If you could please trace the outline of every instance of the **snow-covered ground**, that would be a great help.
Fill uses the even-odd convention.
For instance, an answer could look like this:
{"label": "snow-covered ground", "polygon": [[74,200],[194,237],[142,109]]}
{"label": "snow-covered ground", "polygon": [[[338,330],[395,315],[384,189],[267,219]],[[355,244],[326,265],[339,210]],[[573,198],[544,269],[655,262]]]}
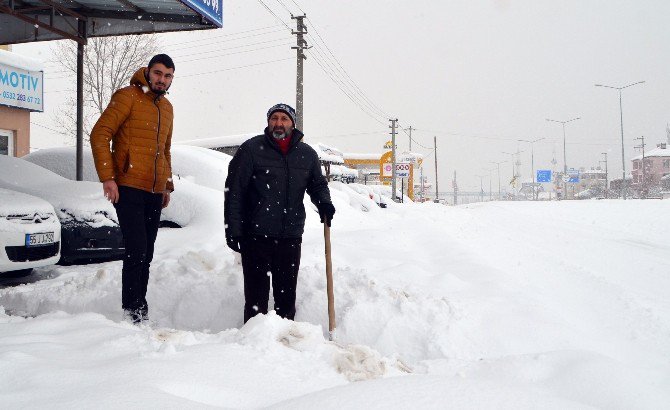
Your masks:
{"label": "snow-covered ground", "polygon": [[[650,409],[667,408],[670,398],[670,287],[669,201],[494,202],[454,207],[432,204],[390,204],[382,210],[364,193],[364,188],[330,183],[337,212],[331,229],[337,326],[334,342],[328,342],[323,231],[316,212],[308,212],[299,282],[296,322],[286,321],[271,313],[242,324],[242,278],[240,262],[224,244],[223,215],[211,206],[183,229],[160,229],[148,292],[152,326],[135,326],[121,320],[120,297],[121,263],[37,269],[43,280],[0,290],[0,404],[4,408],[244,408],[270,406],[278,408],[357,408]],[[193,185],[192,178],[175,179],[177,190]],[[221,191],[211,189],[213,202],[222,201]]]}

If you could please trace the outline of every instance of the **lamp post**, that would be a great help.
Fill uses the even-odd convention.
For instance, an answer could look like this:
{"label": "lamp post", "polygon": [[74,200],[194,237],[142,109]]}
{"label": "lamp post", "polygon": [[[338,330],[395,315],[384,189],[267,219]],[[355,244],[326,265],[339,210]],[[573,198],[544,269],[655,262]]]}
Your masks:
{"label": "lamp post", "polygon": [[532,141],[530,140],[519,139],[518,141],[521,142],[526,142],[531,144],[531,166],[533,194],[533,200],[537,200],[536,189],[535,185],[536,181],[535,175],[534,160],[534,143],[545,139],[544,137]]}
{"label": "lamp post", "polygon": [[488,169],[486,168],[481,168],[484,170],[488,172],[489,182],[489,201],[493,200],[492,199],[492,174],[493,168]]}
{"label": "lamp post", "polygon": [[626,189],[625,166],[624,138],[623,127],[622,100],[622,90],[635,85],[644,83],[646,81],[637,81],[639,82],[632,83],[625,86],[619,87],[612,86],[600,84],[595,84],[596,87],[602,87],[614,89],[618,90],[619,94],[620,112],[621,143],[622,161],[622,197],[625,201],[626,197]]}
{"label": "lamp post", "polygon": [[475,175],[475,176],[480,178],[480,202],[484,202],[484,197],[483,182],[483,177],[484,179],[485,175]]}
{"label": "lamp post", "polygon": [[[518,150],[514,153],[502,152],[504,154],[509,155],[511,156],[512,168],[512,178],[511,182],[516,183],[517,169],[516,171],[515,165],[517,165],[515,162],[515,156],[516,156],[522,152],[524,152],[517,149]],[[514,197],[513,200],[517,199],[516,198],[516,193],[514,190],[515,186],[513,186],[513,193]]]}
{"label": "lamp post", "polygon": [[506,161],[495,162],[493,161],[489,161],[489,162],[497,165],[498,184],[498,200],[501,200],[501,191],[500,172],[500,164],[506,162]]}
{"label": "lamp post", "polygon": [[561,123],[563,127],[563,141],[564,171],[563,175],[564,181],[564,186],[563,199],[567,198],[567,172],[566,149],[566,141],[565,124],[579,119],[582,117],[577,117],[572,119],[564,121],[557,120],[551,119],[546,119],[546,121],[551,122]]}
{"label": "lamp post", "polygon": [[604,192],[605,198],[606,200],[608,197],[608,169],[607,154],[605,151],[604,153],[600,153],[605,156],[603,157],[606,158],[602,161],[599,161],[599,163],[605,162],[605,188]]}

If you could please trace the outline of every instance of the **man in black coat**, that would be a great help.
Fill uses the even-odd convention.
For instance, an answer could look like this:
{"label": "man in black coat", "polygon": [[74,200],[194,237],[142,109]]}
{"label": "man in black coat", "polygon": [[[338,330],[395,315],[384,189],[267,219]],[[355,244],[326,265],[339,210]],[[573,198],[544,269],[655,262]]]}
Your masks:
{"label": "man in black coat", "polygon": [[303,203],[305,191],[317,208],[322,222],[330,226],[335,210],[331,200],[327,182],[322,174],[318,155],[310,146],[302,142],[303,133],[295,127],[295,110],[286,104],[278,104],[270,108],[267,114],[268,125],[263,134],[252,138],[243,143],[230,162],[226,184],[224,213],[227,245],[242,256],[245,301],[244,322],[259,313],[267,314],[271,276],[276,313],[285,318],[294,320],[297,281],[306,213]]}

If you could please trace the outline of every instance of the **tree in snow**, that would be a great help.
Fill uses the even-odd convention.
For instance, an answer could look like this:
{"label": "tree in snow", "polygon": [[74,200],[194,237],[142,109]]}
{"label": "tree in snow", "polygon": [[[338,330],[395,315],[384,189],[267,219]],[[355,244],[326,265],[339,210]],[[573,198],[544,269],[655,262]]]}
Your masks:
{"label": "tree in snow", "polygon": [[[115,91],[129,84],[130,78],[138,68],[146,65],[151,57],[156,54],[159,46],[158,41],[154,34],[142,35],[99,37],[89,39],[85,48],[84,63],[84,140],[88,143],[92,126],[105,109]],[[70,97],[64,105],[60,107],[55,116],[54,121],[70,139],[73,145],[76,139],[76,95]],[[53,52],[56,63],[62,66],[67,74],[76,76],[77,70],[77,44],[69,41],[59,41],[54,47]]]}

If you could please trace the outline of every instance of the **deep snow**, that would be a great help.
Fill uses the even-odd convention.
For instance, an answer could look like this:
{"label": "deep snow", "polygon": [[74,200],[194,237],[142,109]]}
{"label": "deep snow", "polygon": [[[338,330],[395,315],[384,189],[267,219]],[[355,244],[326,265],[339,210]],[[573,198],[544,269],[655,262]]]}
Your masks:
{"label": "deep snow", "polygon": [[[494,202],[453,207],[436,204],[392,204],[382,210],[364,193],[365,187],[331,183],[336,212],[332,230],[337,326],[334,343],[327,341],[327,317],[322,228],[315,211],[308,214],[299,282],[296,322],[286,321],[272,314],[259,317],[242,326],[242,282],[240,261],[224,244],[222,215],[215,212],[223,194],[210,188],[212,201],[186,228],[160,230],[147,296],[154,325],[136,327],[120,320],[120,262],[74,267],[50,267],[36,272],[45,280],[0,290],[0,376],[2,407],[201,408],[218,407],[341,408],[601,408],[615,409],[664,408],[670,401],[670,245],[667,240],[669,201],[638,201]],[[186,178],[175,181],[177,191],[196,185]]]}

